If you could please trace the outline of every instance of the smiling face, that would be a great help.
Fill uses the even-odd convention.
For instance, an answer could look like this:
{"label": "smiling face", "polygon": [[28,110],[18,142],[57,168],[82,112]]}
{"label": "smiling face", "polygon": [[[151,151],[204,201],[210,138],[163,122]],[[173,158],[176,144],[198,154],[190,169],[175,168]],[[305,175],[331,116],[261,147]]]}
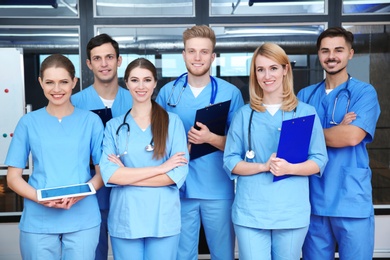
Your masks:
{"label": "smiling face", "polygon": [[282,100],[283,90],[283,77],[287,74],[287,70],[286,65],[282,65],[262,55],[258,55],[255,60],[255,64],[256,76],[257,81],[264,93],[264,98],[273,97],[280,98],[280,102]]}
{"label": "smiling face", "polygon": [[319,60],[323,68],[327,74],[334,75],[346,70],[347,65],[349,60],[352,59],[354,51],[346,42],[344,38],[340,36],[341,37],[326,37],[322,39],[320,47],[318,53]]}
{"label": "smiling face", "polygon": [[154,90],[157,85],[157,81],[154,77],[152,72],[149,70],[144,68],[136,67],[130,71],[128,78],[125,80],[127,88],[128,88],[133,98],[133,102],[136,103],[150,102],[152,94],[153,94]]}
{"label": "smiling face", "polygon": [[111,43],[106,43],[92,49],[90,53],[91,59],[87,59],[87,65],[94,74],[95,81],[98,81],[104,83],[110,83],[117,80],[117,70],[120,66],[123,60],[120,55],[118,59],[116,56],[116,52],[114,48]]}
{"label": "smiling face", "polygon": [[49,105],[60,106],[66,105],[70,102],[70,98],[72,91],[75,86],[77,82],[77,77],[72,78],[68,71],[64,68],[58,67],[50,67],[46,69],[40,78],[39,76],[39,81],[42,88],[45,96],[49,100]]}
{"label": "smiling face", "polygon": [[215,54],[213,51],[213,45],[210,39],[206,38],[190,38],[185,43],[185,48],[183,51],[183,58],[185,62],[188,73],[197,76],[209,75],[211,65],[215,58]]}

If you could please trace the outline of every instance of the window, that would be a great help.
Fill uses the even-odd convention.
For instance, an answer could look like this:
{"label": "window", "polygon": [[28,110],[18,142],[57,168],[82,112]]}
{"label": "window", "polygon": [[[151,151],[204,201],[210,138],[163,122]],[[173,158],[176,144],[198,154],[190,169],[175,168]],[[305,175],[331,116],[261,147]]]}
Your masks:
{"label": "window", "polygon": [[194,16],[194,0],[150,0],[146,1],[142,0],[95,0],[96,6],[95,5],[96,12],[95,16],[100,17],[187,17]]}
{"label": "window", "polygon": [[375,13],[378,14],[390,13],[390,0],[343,0],[343,14],[371,14]]}
{"label": "window", "polygon": [[301,1],[283,0],[278,1],[266,0],[238,1],[236,0],[210,0],[210,15],[213,16],[252,16],[265,15],[302,14],[323,14],[328,11],[325,9],[325,0],[305,0]]}

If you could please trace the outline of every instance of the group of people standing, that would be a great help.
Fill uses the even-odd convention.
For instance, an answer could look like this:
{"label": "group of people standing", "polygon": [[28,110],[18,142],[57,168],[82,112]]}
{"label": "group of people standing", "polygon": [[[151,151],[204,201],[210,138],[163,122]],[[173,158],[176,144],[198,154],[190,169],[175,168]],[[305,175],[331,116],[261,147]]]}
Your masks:
{"label": "group of people standing", "polygon": [[[237,237],[239,260],[288,259],[334,259],[336,243],[341,259],[372,259],[374,243],[374,216],[371,191],[371,174],[366,144],[372,141],[380,110],[374,86],[351,77],[347,72],[348,61],[353,55],[353,34],[342,28],[329,28],[320,35],[317,42],[318,58],[326,74],[325,81],[302,90],[295,96],[291,63],[285,51],[275,43],[265,43],[256,49],[251,60],[249,83],[250,102],[246,105],[238,88],[226,81],[210,75],[211,65],[215,59],[216,36],[209,26],[195,26],[183,32],[183,57],[187,70],[186,74],[162,87],[154,101],[152,97],[157,85],[157,69],[148,59],[138,58],[128,64],[124,77],[127,90],[118,86],[117,69],[122,62],[117,42],[105,33],[92,38],[87,46],[87,64],[94,74],[94,83],[79,93],[71,95],[77,81],[73,64],[65,56],[54,54],[45,59],[41,66],[39,81],[48,102],[47,106],[22,117],[16,128],[5,163],[9,166],[7,176],[8,186],[26,199],[20,225],[20,246],[23,259],[107,259],[109,233],[114,259],[141,259],[198,260],[198,245],[200,226],[204,229],[212,260],[231,260],[235,258],[235,241]],[[301,163],[291,163],[276,156],[282,121],[309,115],[315,116],[307,160]],[[37,200],[36,189],[91,181],[98,195],[60,199],[42,202]],[[197,109],[230,100],[225,136],[212,133],[206,124],[194,122]],[[218,151],[190,160],[191,147],[207,143]],[[30,152],[33,157],[34,169],[27,183],[21,176]],[[273,181],[274,176],[290,176],[280,181]]]}

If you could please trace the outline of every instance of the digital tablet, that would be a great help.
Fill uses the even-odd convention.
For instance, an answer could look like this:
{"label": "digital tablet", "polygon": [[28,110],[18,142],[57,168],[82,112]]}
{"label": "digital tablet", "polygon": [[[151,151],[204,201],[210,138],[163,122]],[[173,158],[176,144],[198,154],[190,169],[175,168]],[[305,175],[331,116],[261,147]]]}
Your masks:
{"label": "digital tablet", "polygon": [[64,198],[71,197],[85,196],[93,194],[97,193],[96,192],[96,191],[91,183],[81,183],[83,184],[70,185],[50,188],[40,189],[37,190],[37,193],[38,201],[44,201]]}

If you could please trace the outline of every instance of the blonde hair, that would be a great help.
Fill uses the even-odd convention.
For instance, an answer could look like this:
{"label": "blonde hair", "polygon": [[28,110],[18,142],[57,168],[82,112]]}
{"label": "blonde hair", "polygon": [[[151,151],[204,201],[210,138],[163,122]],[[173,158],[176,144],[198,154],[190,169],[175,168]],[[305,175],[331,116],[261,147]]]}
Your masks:
{"label": "blonde hair", "polygon": [[186,41],[193,38],[206,38],[211,40],[213,48],[213,52],[214,51],[216,43],[216,37],[214,32],[209,26],[203,25],[197,25],[187,29],[183,32],[183,40],[184,46],[186,45]]}
{"label": "blonde hair", "polygon": [[249,85],[250,105],[253,110],[260,112],[264,112],[265,108],[263,105],[263,101],[264,93],[258,82],[256,74],[256,66],[255,62],[258,55],[263,56],[274,61],[283,66],[283,68],[287,70],[287,74],[283,78],[282,84],[283,86],[283,100],[282,104],[281,109],[285,111],[290,111],[294,109],[298,104],[298,100],[294,92],[293,85],[293,78],[292,71],[289,59],[287,55],[283,49],[279,45],[272,43],[265,43],[258,47],[253,54],[250,69]]}

